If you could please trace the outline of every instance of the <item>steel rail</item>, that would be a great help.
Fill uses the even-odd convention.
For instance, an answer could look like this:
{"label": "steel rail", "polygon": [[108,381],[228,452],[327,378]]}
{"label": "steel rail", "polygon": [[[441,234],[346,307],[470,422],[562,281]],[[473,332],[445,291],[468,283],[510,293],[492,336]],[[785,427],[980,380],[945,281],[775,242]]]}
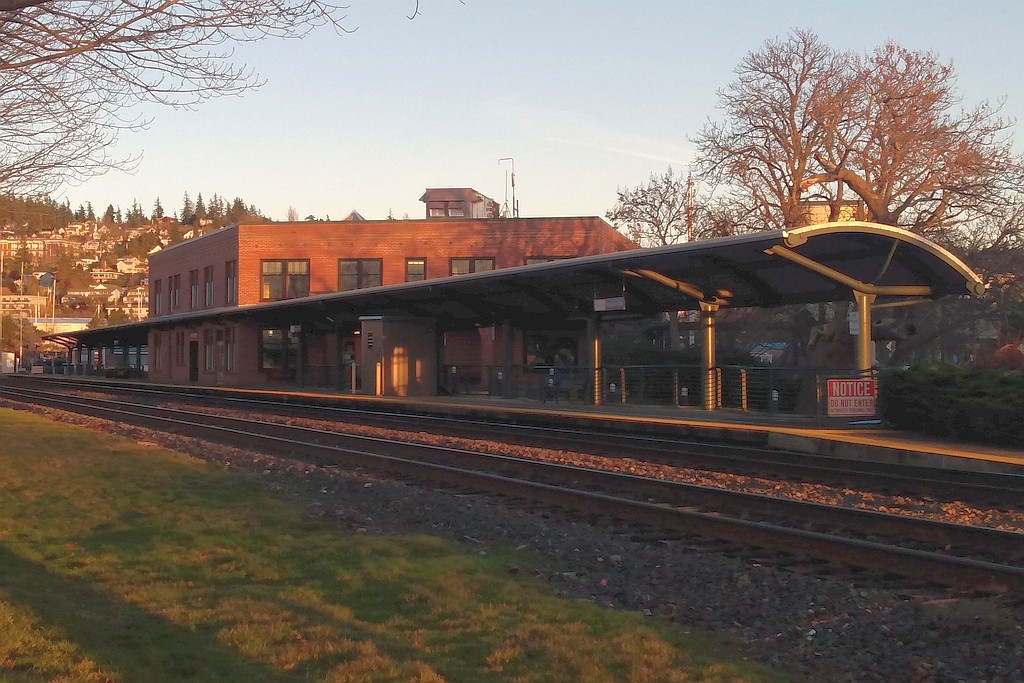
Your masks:
{"label": "steel rail", "polygon": [[[574,509],[742,543],[757,547],[780,548],[850,565],[965,587],[1007,590],[1024,588],[1024,569],[1016,566],[794,528],[779,524],[679,508],[679,501],[671,503],[641,501],[620,496],[434,462],[324,443],[323,438],[338,438],[338,434],[309,428],[267,423],[247,418],[234,418],[162,408],[168,417],[153,416],[154,406],[140,406],[147,412],[139,412],[129,403],[91,399],[86,403],[39,392],[22,391],[14,400],[51,405],[105,418],[128,419],[166,430],[168,426],[202,434],[237,445],[239,441],[247,441],[265,448],[270,444],[286,452],[300,451],[306,459],[313,455],[322,465],[327,456],[412,476],[504,495],[563,504]],[[472,451],[376,438],[358,437],[357,441],[415,450],[418,455],[427,450],[476,458],[475,464],[485,455]],[[596,476],[592,470],[548,463],[543,468],[549,472],[561,472],[563,477]],[[638,483],[663,487],[665,483],[640,477],[615,475],[619,488],[624,480],[634,489]],[[1011,540],[1011,544],[1020,549],[1022,535],[990,530],[983,533]],[[804,510],[841,509],[793,500]],[[921,520],[890,515],[891,521],[917,525]],[[487,456],[494,462],[524,462],[506,456]],[[960,526],[928,520],[934,529]],[[305,440],[279,435],[283,432],[304,435]],[[11,396],[11,390],[0,386],[0,395]],[[751,501],[770,497],[748,495],[744,498]],[[884,514],[865,515],[859,510],[857,516],[866,519]]]}
{"label": "steel rail", "polygon": [[[312,418],[311,410],[323,414],[314,418],[336,420],[341,417],[394,429],[410,430],[409,421],[416,421],[416,431],[431,425],[439,433],[477,438],[493,437],[495,430],[503,430],[520,444],[621,457],[623,449],[638,449],[634,457],[642,459],[664,458],[664,463],[704,469],[708,466],[740,468],[734,471],[762,476],[784,476],[815,477],[815,481],[830,482],[852,477],[874,488],[900,486],[963,498],[967,494],[975,497],[1000,496],[1011,502],[1024,499],[1024,475],[939,468],[899,463],[865,462],[837,457],[689,438],[682,436],[670,438],[634,434],[607,428],[596,430],[534,423],[519,414],[516,420],[496,420],[490,415],[478,418],[417,412],[413,408],[398,412],[386,404],[343,407],[318,401],[307,395],[284,395],[276,399],[270,394],[259,397],[232,394],[230,390],[194,391],[97,380],[34,379],[79,389],[83,385],[107,391],[126,390],[180,400],[232,404],[271,410],[279,414],[282,409]],[[324,401],[333,401],[338,398],[325,396]]]}
{"label": "steel rail", "polygon": [[[660,479],[619,472],[453,447],[426,444],[422,442],[330,431],[318,428],[202,412],[204,424],[247,425],[263,434],[273,434],[289,439],[293,433],[318,440],[330,439],[383,446],[412,447],[420,453],[457,460],[463,467],[487,462],[490,468],[518,469],[522,475],[535,475],[542,469],[544,477],[562,484],[575,484],[586,478],[591,486],[603,486],[613,489],[628,489],[633,496],[645,499],[655,498],[665,504],[732,509],[735,514],[753,514],[814,520],[816,524],[854,528],[860,536],[898,536],[904,539],[943,547],[952,546],[947,552],[960,552],[959,545],[967,546],[982,540],[993,546],[991,551],[1004,554],[1024,548],[1024,535],[988,527],[959,525],[933,519],[888,513],[870,509],[845,507],[672,480]],[[137,405],[126,402],[93,398],[89,403],[92,408],[106,403],[106,411],[118,414]],[[191,411],[163,406],[146,406],[150,412],[161,412],[178,419],[195,414]]]}

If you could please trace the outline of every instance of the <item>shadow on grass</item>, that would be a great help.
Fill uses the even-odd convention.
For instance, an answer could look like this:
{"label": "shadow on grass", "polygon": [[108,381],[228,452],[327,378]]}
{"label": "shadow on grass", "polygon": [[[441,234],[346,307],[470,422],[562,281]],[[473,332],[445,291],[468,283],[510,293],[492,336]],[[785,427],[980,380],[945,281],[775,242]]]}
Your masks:
{"label": "shadow on grass", "polygon": [[214,632],[206,629],[189,630],[137,607],[113,600],[84,582],[55,575],[43,565],[21,557],[0,544],[0,587],[7,601],[18,604],[34,613],[43,626],[55,629],[76,646],[80,654],[90,658],[98,667],[112,671],[128,680],[240,680],[283,681],[294,679],[285,673],[244,657],[218,643]]}

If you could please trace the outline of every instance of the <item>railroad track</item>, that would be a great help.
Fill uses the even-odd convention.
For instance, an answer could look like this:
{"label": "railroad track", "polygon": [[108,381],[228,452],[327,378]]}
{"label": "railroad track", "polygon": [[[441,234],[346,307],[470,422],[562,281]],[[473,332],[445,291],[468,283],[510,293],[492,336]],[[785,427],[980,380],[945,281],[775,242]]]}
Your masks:
{"label": "railroad track", "polygon": [[163,407],[143,402],[72,396],[3,381],[0,385],[0,397],[242,447],[252,447],[326,466],[365,467],[467,490],[482,491],[545,505],[556,505],[577,513],[608,518],[810,558],[843,566],[961,588],[1020,593],[1024,587],[1024,534],[857,509],[825,505],[482,452],[374,436],[366,436],[238,416]]}
{"label": "railroad track", "polygon": [[603,423],[600,429],[554,422],[547,411],[527,411],[499,416],[485,412],[478,415],[429,413],[406,405],[359,401],[349,405],[338,402],[336,394],[319,401],[308,394],[270,393],[247,394],[240,392],[188,388],[82,379],[36,378],[21,376],[16,379],[25,386],[65,387],[70,391],[90,390],[121,395],[148,396],[154,404],[165,403],[205,405],[280,417],[289,415],[306,419],[341,422],[388,429],[491,440],[499,438],[504,442],[522,446],[579,452],[611,458],[629,457],[646,462],[754,477],[825,484],[882,494],[962,501],[1011,509],[1024,509],[1024,475],[943,468],[888,462],[869,462],[689,437],[685,433],[637,434],[625,425],[621,430]]}

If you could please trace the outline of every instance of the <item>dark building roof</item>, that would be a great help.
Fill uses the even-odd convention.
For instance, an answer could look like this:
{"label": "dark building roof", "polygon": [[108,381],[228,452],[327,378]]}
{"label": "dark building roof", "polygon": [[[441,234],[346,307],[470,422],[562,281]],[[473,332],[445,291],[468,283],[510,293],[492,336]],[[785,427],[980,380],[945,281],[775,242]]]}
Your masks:
{"label": "dark building roof", "polygon": [[852,299],[854,289],[876,295],[879,301],[914,298],[937,298],[954,294],[983,294],[984,286],[976,274],[950,252],[906,230],[869,223],[830,223],[789,230],[770,231],[669,246],[596,255],[478,273],[252,305],[170,315],[135,323],[47,337],[71,343],[77,340],[92,346],[108,345],[115,339],[125,344],[144,344],[148,329],[213,319],[251,319],[266,324],[295,324],[301,321],[354,321],[365,315],[435,318],[444,329],[506,321],[539,328],[547,321],[582,320],[600,310],[607,316],[644,316],[664,311],[696,309],[701,302],[734,307],[765,307]]}
{"label": "dark building roof", "polygon": [[475,203],[483,202],[489,200],[485,195],[471,188],[428,188],[418,201],[422,202],[433,201],[457,201],[469,198]]}

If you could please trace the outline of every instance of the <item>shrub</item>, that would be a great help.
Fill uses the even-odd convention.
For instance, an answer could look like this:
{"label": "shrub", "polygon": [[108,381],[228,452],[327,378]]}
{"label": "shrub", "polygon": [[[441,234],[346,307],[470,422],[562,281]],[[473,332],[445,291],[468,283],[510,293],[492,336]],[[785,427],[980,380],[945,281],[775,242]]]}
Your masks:
{"label": "shrub", "polygon": [[1024,445],[1024,373],[1016,370],[992,370],[946,365],[937,365],[883,373],[879,383],[880,413],[883,419],[897,428],[919,431],[938,436],[967,441],[977,441],[1015,447]]}

